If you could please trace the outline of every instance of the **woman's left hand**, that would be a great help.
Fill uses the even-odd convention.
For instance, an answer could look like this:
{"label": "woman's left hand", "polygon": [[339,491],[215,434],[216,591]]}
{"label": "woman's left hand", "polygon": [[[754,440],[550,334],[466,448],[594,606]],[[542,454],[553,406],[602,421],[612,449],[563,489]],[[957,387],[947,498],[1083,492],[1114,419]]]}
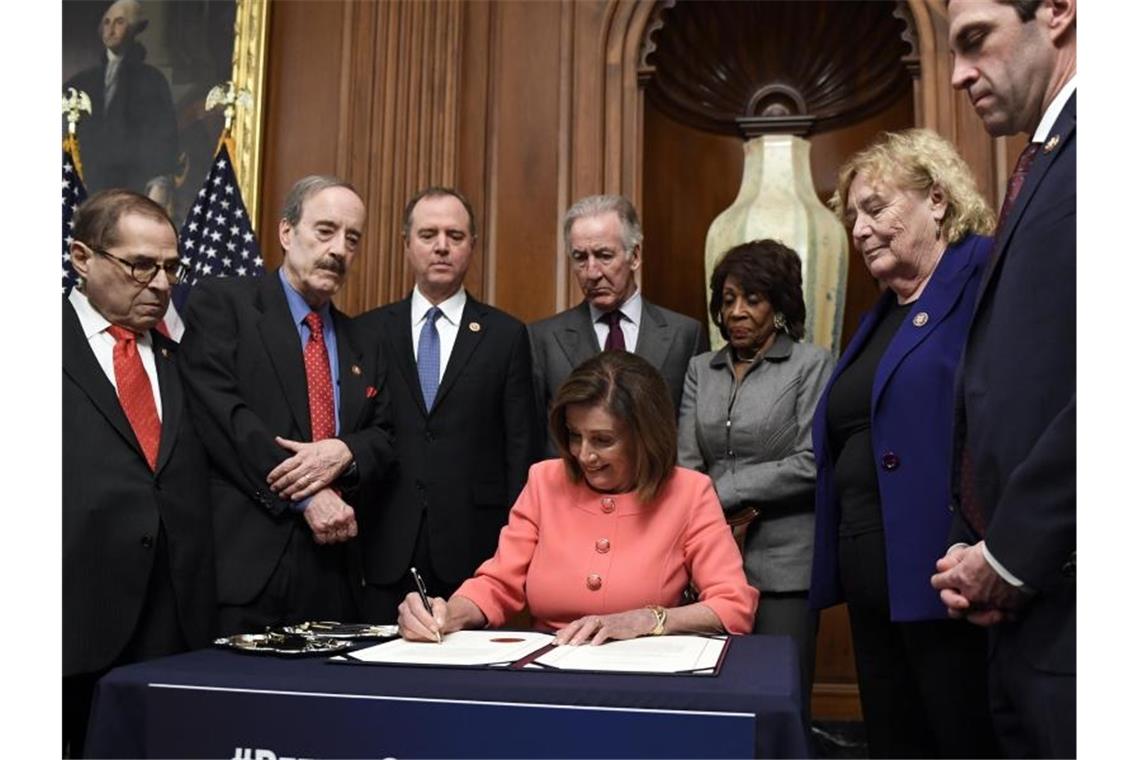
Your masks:
{"label": "woman's left hand", "polygon": [[570,623],[556,634],[554,642],[559,645],[601,644],[608,640],[623,640],[635,638],[649,634],[656,627],[656,617],[652,611],[647,608],[640,608],[620,613],[605,615],[591,615],[580,618]]}

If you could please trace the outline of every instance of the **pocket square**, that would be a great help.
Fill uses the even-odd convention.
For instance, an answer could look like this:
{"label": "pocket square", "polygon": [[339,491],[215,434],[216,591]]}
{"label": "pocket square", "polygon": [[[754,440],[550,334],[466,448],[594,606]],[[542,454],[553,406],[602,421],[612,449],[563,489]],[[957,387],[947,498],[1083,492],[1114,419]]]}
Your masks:
{"label": "pocket square", "polygon": [[366,398],[372,398],[378,395],[378,391],[376,387],[370,385],[365,389],[365,394]]}

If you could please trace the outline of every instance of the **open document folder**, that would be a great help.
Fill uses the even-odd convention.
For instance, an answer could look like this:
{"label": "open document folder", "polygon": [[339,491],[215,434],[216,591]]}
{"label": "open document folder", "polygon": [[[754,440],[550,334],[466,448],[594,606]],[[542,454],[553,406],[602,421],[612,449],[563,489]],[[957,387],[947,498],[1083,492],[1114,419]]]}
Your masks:
{"label": "open document folder", "polygon": [[716,675],[727,647],[728,636],[669,635],[608,642],[602,645],[554,646],[553,635],[543,633],[483,630],[479,631],[459,631],[446,635],[441,642],[412,642],[399,639],[356,651],[335,659],[342,661],[376,664],[476,667],[502,667],[514,669],[541,669],[623,673]]}

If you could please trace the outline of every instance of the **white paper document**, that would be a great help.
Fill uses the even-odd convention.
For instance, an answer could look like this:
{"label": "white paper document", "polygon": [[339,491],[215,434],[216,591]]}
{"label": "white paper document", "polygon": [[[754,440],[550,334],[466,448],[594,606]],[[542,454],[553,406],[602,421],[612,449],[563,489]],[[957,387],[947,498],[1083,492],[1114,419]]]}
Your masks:
{"label": "white paper document", "polygon": [[348,658],[364,662],[375,663],[421,665],[484,666],[500,664],[510,664],[544,647],[553,640],[553,636],[545,633],[485,630],[465,630],[444,635],[442,643],[430,642],[415,642],[398,639],[354,652]]}
{"label": "white paper document", "polygon": [[565,670],[649,673],[677,673],[699,671],[713,671],[727,642],[722,638],[709,638],[698,636],[666,635],[608,642],[601,645],[559,646],[541,655],[534,662],[540,665]]}

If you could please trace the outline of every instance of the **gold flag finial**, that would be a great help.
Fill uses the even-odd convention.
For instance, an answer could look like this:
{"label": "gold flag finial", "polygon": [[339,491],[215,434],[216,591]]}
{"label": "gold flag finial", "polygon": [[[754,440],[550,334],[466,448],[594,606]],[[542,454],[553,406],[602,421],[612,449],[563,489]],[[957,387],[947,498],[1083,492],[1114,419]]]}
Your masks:
{"label": "gold flag finial", "polygon": [[205,103],[205,109],[209,111],[220,105],[224,106],[225,123],[222,137],[230,133],[237,107],[240,106],[244,108],[252,107],[253,101],[251,93],[244,89],[238,92],[232,80],[214,87],[208,92]]}
{"label": "gold flag finial", "polygon": [[92,113],[91,102],[86,92],[70,87],[67,94],[62,97],[62,110],[67,118],[69,135],[74,135],[76,131],[76,125],[80,118],[81,112]]}

